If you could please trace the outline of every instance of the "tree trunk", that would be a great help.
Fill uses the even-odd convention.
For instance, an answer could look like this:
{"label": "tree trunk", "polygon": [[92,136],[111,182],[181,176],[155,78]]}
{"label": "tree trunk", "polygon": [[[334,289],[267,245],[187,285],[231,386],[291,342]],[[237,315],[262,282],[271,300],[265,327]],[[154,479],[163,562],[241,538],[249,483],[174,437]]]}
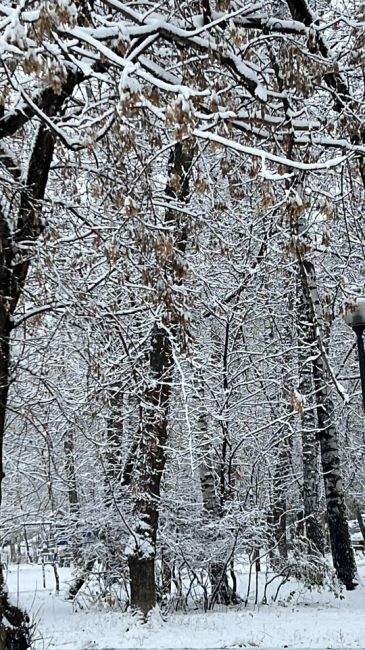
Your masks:
{"label": "tree trunk", "polygon": [[[323,350],[320,350],[313,362],[313,373],[318,415],[318,434],[320,443],[322,468],[324,480],[328,521],[333,562],[338,579],[350,590],[355,588],[356,565],[348,527],[340,462],[340,455],[335,420],[334,406],[331,398],[326,369],[323,356]],[[305,286],[310,301],[312,312],[312,319],[318,338],[323,334],[322,330],[325,326],[321,312],[321,305],[318,293],[314,265],[307,260],[303,260],[299,257],[303,282]]]}
{"label": "tree trunk", "polygon": [[161,480],[166,461],[167,425],[169,401],[171,390],[173,362],[170,337],[165,330],[155,325],[151,343],[150,360],[151,375],[153,379],[152,386],[146,394],[141,425],[143,429],[140,433],[140,442],[134,466],[133,484],[138,492],[134,509],[136,520],[133,539],[133,551],[128,557],[131,585],[131,606],[142,611],[144,618],[156,603],[156,594],[154,568],[159,511],[160,491]]}
{"label": "tree trunk", "polygon": [[287,437],[288,433],[283,427],[277,434],[277,440],[276,444],[277,456],[275,463],[273,482],[273,498],[271,522],[272,522],[275,546],[278,551],[280,560],[278,560],[276,552],[272,556],[273,563],[280,565],[285,564],[288,557],[287,528],[287,499],[288,485],[289,453]]}
{"label": "tree trunk", "polygon": [[[29,266],[29,253],[24,255],[23,260],[19,261],[17,248],[14,244],[14,238],[19,242],[26,239],[33,240],[39,235],[41,228],[36,202],[43,198],[53,153],[54,143],[52,134],[41,125],[38,132],[30,160],[26,186],[21,196],[16,235],[11,232],[8,219],[0,209],[1,242],[0,251],[0,507],[2,500],[2,482],[4,478],[3,453],[6,413],[9,389],[9,384],[11,318],[17,306],[26,277]],[[6,637],[6,647],[22,650],[30,646],[29,625],[28,616],[18,608],[10,604],[4,583],[2,569],[0,566],[0,628],[2,635]],[[14,627],[4,626],[4,619]]]}
{"label": "tree trunk", "polygon": [[[200,474],[200,482],[205,513],[205,517],[209,524],[216,522],[216,532],[210,524],[210,530],[207,542],[214,545],[219,535],[219,520],[222,516],[225,496],[225,482],[222,483],[222,473],[225,469],[222,465],[222,460],[219,475],[212,456],[212,446],[208,430],[208,419],[204,403],[204,394],[201,389],[198,410],[196,421],[196,427],[203,455],[199,468]],[[215,558],[210,564],[209,569],[209,574],[211,585],[211,595],[209,605],[209,610],[213,607],[215,603],[221,603],[227,605],[232,603],[236,598],[228,583],[227,570],[227,566],[223,559],[219,558]]]}
{"label": "tree trunk", "polygon": [[225,328],[225,334],[222,360],[223,364],[222,372],[223,371],[222,383],[224,400],[221,423],[222,431],[222,445],[220,475],[220,499],[221,513],[222,515],[227,501],[232,498],[232,476],[231,441],[230,436],[228,415],[229,407],[229,384],[228,365],[230,338],[230,318],[227,317]]}
{"label": "tree trunk", "polygon": [[74,453],[74,442],[72,432],[68,431],[65,436],[64,441],[65,465],[66,478],[67,482],[68,495],[70,514],[78,516],[79,512],[79,502],[77,488]]}
{"label": "tree trunk", "polygon": [[356,504],[356,516],[359,526],[363,538],[364,544],[365,542],[365,528],[364,521],[362,515],[361,510],[358,504]]}
{"label": "tree trunk", "polygon": [[[273,530],[276,548],[279,553],[278,569],[287,564],[288,554],[287,518],[291,462],[291,428],[286,424],[282,424],[274,435],[274,446],[276,454],[274,461],[273,486],[273,501],[272,514]],[[279,406],[275,407],[277,416],[278,412],[283,415],[284,423],[289,409],[291,413],[290,398],[292,391],[292,379],[287,370],[292,364],[292,354],[284,348],[282,352],[283,360]],[[288,319],[285,325],[282,335],[285,345],[292,345],[293,339],[293,326]],[[288,293],[288,309],[289,313],[293,311],[293,301],[290,293]]]}
{"label": "tree trunk", "polygon": [[76,597],[78,593],[85,583],[89,576],[91,571],[92,571],[95,563],[95,557],[87,562],[85,566],[75,578],[74,578],[69,587],[68,593],[68,597],[71,601]]}
{"label": "tree trunk", "polygon": [[312,429],[313,421],[312,415],[308,418],[302,417],[302,437],[303,459],[303,498],[305,522],[305,531],[309,544],[309,550],[312,554],[317,552],[324,556],[325,550],[325,539],[320,520],[319,487],[321,479],[318,466],[320,449],[315,430]]}
{"label": "tree trunk", "polygon": [[[32,146],[24,179],[22,170],[12,164],[8,171],[15,181],[9,214],[5,214],[4,205],[0,205],[0,508],[2,501],[2,482],[4,478],[3,451],[6,411],[9,391],[10,341],[12,319],[24,287],[31,260],[33,243],[37,240],[43,228],[40,215],[54,150],[54,136],[47,124],[41,123]],[[26,614],[10,604],[5,586],[1,566],[0,568],[0,638],[5,649],[20,650],[30,647],[29,620]],[[49,87],[41,91],[40,112],[52,117],[59,115],[63,108],[66,99],[71,96],[75,87],[83,77],[82,73],[70,71],[65,81],[56,91]],[[4,115],[5,110],[2,104],[0,137],[12,136],[39,112],[32,107],[23,105],[17,118],[12,123],[13,109]],[[14,215],[14,207],[19,195],[18,213]]]}
{"label": "tree trunk", "polygon": [[171,588],[173,576],[172,568],[173,564],[170,557],[166,554],[165,548],[162,548],[160,560],[161,564],[160,575],[160,582],[158,598],[159,601],[169,597],[171,593]]}
{"label": "tree trunk", "polygon": [[313,369],[311,359],[316,348],[316,340],[311,308],[310,298],[308,294],[306,282],[302,280],[299,272],[297,287],[297,323],[299,378],[299,391],[302,401],[299,405],[301,418],[302,454],[303,464],[303,499],[306,537],[309,543],[309,551],[324,555],[325,549],[325,537],[320,521],[320,493],[319,489],[321,481],[319,470],[319,457],[320,449],[317,434],[317,427],[316,406],[313,402],[314,398]]}
{"label": "tree trunk", "polygon": [[[25,650],[30,647],[30,633],[29,618],[26,613],[9,602],[3,574],[3,568],[0,564],[0,610],[1,614],[0,637],[0,650]],[[4,617],[7,623],[4,626]]]}
{"label": "tree trunk", "polygon": [[[178,293],[175,297],[170,288],[182,283],[182,263],[187,241],[186,218],[174,210],[173,206],[165,213],[165,225],[169,226],[174,239],[166,249],[169,253],[164,261],[162,270],[161,285],[166,282],[166,287],[160,295],[161,312],[153,327],[149,352],[149,384],[141,399],[141,413],[140,426],[137,438],[135,458],[127,470],[136,496],[134,508],[135,526],[128,545],[128,557],[131,585],[131,606],[141,611],[145,618],[156,603],[156,591],[154,566],[159,515],[161,481],[166,461],[166,448],[168,432],[168,415],[174,367],[172,343],[179,337],[183,343],[186,337],[185,324],[181,317],[182,305],[174,302],[182,299]],[[169,168],[169,179],[165,194],[173,200],[186,200],[189,192],[189,175],[191,168],[193,152],[188,146],[178,143],[171,154]],[[157,243],[159,253],[160,242]]]}
{"label": "tree trunk", "polygon": [[318,408],[318,421],[321,452],[322,468],[324,479],[326,497],[328,521],[333,562],[338,579],[345,585],[347,590],[351,590],[355,588],[356,565],[348,527],[340,462],[340,457],[337,433],[334,423],[334,406],[329,394],[329,389],[324,380],[323,361],[319,357],[314,363],[314,377],[316,389]]}
{"label": "tree trunk", "polygon": [[132,608],[140,610],[145,619],[152,608],[156,605],[155,574],[155,561],[154,557],[142,558],[135,556],[129,558],[128,563],[129,567],[131,591],[130,604]]}

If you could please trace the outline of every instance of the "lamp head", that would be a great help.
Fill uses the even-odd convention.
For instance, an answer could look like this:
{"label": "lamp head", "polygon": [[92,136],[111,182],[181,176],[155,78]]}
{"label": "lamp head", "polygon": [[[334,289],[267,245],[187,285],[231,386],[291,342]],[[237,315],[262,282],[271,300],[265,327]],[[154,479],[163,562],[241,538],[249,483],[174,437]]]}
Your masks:
{"label": "lamp head", "polygon": [[351,327],[356,330],[365,329],[365,297],[360,297],[355,299],[350,303],[346,303],[344,306],[343,316],[346,323]]}

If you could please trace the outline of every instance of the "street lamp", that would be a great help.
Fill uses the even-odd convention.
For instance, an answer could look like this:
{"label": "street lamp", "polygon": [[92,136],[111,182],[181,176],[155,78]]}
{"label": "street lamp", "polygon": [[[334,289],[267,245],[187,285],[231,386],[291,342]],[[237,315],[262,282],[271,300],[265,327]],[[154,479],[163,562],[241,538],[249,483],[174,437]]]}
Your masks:
{"label": "street lamp", "polygon": [[363,334],[365,327],[365,298],[356,298],[356,301],[350,304],[346,304],[344,310],[344,318],[346,323],[352,328],[356,335],[357,339],[358,352],[361,383],[363,407],[365,413],[365,356]]}

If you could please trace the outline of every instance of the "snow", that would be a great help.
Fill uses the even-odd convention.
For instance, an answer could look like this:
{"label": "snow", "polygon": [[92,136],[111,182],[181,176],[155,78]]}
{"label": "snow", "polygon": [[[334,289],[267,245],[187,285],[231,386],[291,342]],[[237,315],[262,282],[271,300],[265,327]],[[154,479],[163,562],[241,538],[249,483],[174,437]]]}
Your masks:
{"label": "snow", "polygon": [[255,90],[255,94],[257,98],[264,102],[268,101],[267,100],[267,90],[265,87],[258,85]]}
{"label": "snow", "polygon": [[[55,595],[53,569],[46,565],[46,589],[42,583],[42,570],[40,565],[10,565],[8,572],[8,583],[13,601],[27,608],[37,625],[34,644],[35,650],[105,650],[130,648],[167,650],[188,648],[205,649],[242,647],[275,648],[364,648],[365,624],[365,589],[363,585],[365,577],[365,556],[357,556],[361,585],[353,592],[344,592],[341,598],[336,598],[334,593],[309,591],[292,582],[283,586],[277,602],[271,602],[267,605],[241,605],[225,611],[216,610],[206,613],[201,611],[170,613],[163,619],[158,611],[154,611],[148,623],[144,625],[129,613],[107,609],[103,606],[74,610],[73,604],[65,599],[63,591],[71,577],[71,568],[60,568],[61,592],[59,596]],[[243,595],[247,586],[247,573],[243,570],[238,579]],[[271,593],[275,593],[276,585]]]}
{"label": "snow", "polygon": [[226,148],[234,150],[240,153],[267,160],[293,169],[318,171],[323,170],[327,170],[337,166],[341,165],[352,157],[351,155],[345,156],[337,156],[321,162],[313,163],[306,163],[289,159],[284,156],[278,156],[267,151],[262,150],[256,147],[252,147],[241,144],[233,140],[223,137],[218,134],[206,130],[198,129],[193,129],[193,135],[200,139],[204,139],[221,145]]}

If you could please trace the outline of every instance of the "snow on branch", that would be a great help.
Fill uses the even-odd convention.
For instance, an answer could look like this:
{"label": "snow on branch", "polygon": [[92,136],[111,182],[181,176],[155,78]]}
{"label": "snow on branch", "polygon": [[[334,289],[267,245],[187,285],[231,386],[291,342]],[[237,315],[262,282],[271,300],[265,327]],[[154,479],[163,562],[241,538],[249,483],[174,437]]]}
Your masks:
{"label": "snow on branch", "polygon": [[211,132],[200,129],[194,129],[193,133],[197,138],[213,142],[243,154],[262,159],[263,170],[265,170],[265,161],[269,161],[282,166],[304,171],[324,171],[341,165],[353,157],[353,153],[346,155],[334,157],[322,162],[311,163],[307,163],[290,159],[284,156],[279,156],[255,147],[246,146],[235,141]]}

